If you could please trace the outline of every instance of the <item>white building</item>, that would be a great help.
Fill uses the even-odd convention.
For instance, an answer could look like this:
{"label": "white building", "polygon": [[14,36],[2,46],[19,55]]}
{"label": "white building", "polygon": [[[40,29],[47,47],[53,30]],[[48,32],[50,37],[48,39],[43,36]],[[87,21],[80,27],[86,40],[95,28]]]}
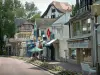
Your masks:
{"label": "white building", "polygon": [[71,11],[71,6],[67,3],[54,1],[51,3],[50,4],[47,8],[43,15],[42,14],[42,18],[58,18],[65,13],[67,12],[65,11]]}
{"label": "white building", "polygon": [[69,26],[64,24],[69,21],[70,17],[70,13],[72,12],[67,11],[69,12],[67,12],[58,19],[52,24],[52,31],[55,37],[55,39],[58,39],[59,41],[59,43],[57,49],[59,46],[59,49],[55,50],[59,52],[59,56],[57,57],[56,55],[56,59],[60,58],[58,59],[62,61],[66,61],[66,60],[68,57],[68,48],[67,41],[69,37]]}
{"label": "white building", "polygon": [[56,19],[54,23],[53,22],[52,26],[48,27],[44,30],[46,30],[46,34],[48,29],[49,29],[51,34],[50,35],[49,39],[48,37],[49,42],[46,44],[48,47],[48,53],[49,53],[48,57],[51,57],[51,61],[52,59],[54,60],[61,61],[59,60],[64,61],[65,61],[66,57],[68,57],[67,54],[68,56],[67,52],[68,54],[67,49],[68,49],[66,40],[69,38],[69,27],[67,25],[63,25],[67,22],[68,22],[69,18],[70,20],[70,16],[71,10],[72,10],[71,5],[68,4],[68,3],[53,1],[48,7],[47,9],[42,16],[42,18],[54,18]]}

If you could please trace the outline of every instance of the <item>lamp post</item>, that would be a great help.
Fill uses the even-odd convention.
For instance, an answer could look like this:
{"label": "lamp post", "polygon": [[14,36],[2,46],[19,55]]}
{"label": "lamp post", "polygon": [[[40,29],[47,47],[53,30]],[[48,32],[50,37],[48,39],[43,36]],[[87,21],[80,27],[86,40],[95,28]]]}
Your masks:
{"label": "lamp post", "polygon": [[100,24],[97,23],[97,18],[99,14],[100,16],[100,10],[99,12],[100,6],[100,4],[93,4],[91,8],[92,8],[92,14],[94,15],[95,19],[94,30],[95,28],[95,39],[96,49],[95,47],[96,51],[96,69],[97,75],[100,75],[100,68],[98,55],[98,36],[97,32],[98,34],[97,28],[98,30],[98,26],[100,26]]}
{"label": "lamp post", "polygon": [[98,55],[98,38],[97,31],[98,33],[97,29],[100,24],[96,24],[94,25],[95,29],[95,33],[96,45],[96,67],[97,75],[100,75],[100,68],[99,61],[98,58],[99,60]]}

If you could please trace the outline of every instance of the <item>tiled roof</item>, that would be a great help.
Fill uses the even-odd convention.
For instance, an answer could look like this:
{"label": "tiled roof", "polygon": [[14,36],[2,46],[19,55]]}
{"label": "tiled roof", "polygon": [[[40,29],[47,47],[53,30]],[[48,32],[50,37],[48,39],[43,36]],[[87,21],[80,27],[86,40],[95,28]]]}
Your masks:
{"label": "tiled roof", "polygon": [[16,18],[15,21],[15,25],[18,26],[19,26],[26,22],[28,20],[21,18]]}
{"label": "tiled roof", "polygon": [[43,18],[48,12],[51,6],[53,6],[56,8],[54,9],[58,9],[56,10],[62,13],[66,13],[67,11],[70,12],[72,11],[72,6],[66,2],[61,2],[53,1],[48,7],[41,17]]}
{"label": "tiled roof", "polygon": [[25,24],[30,25],[30,24],[33,25],[33,23],[27,21],[26,19],[22,18],[16,18],[15,20],[15,24],[16,26],[27,25]]}
{"label": "tiled roof", "polygon": [[36,23],[36,24],[38,28],[51,26],[52,24],[56,19],[44,18],[37,18],[35,19]]}
{"label": "tiled roof", "polygon": [[64,13],[67,11],[71,11],[72,9],[71,5],[66,2],[61,2],[53,1],[52,4],[60,11]]}

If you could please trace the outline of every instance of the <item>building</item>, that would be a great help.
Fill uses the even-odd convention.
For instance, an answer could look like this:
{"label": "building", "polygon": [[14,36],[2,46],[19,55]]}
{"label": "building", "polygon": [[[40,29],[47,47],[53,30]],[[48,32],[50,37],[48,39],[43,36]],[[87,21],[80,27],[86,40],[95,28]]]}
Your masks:
{"label": "building", "polygon": [[[60,38],[61,36],[62,34],[63,36],[62,31],[66,32],[66,29],[64,28],[68,28],[68,26],[64,26],[64,25],[68,20],[70,15],[69,11],[70,13],[72,9],[71,6],[71,5],[66,2],[67,3],[61,2],[53,1],[47,8],[43,15],[42,14],[42,18],[46,18],[47,20],[47,18],[56,19],[51,25],[53,26],[50,26],[45,29],[46,31],[47,38],[48,42],[46,43],[47,51],[48,52],[47,55],[48,59],[53,60],[61,61],[59,60],[64,61],[65,61],[66,57],[65,54],[66,56],[65,50],[66,52],[67,47],[66,49],[67,43],[64,39],[68,38],[69,34],[68,35],[67,37],[65,36],[62,38],[61,39]],[[60,33],[59,31],[60,29]],[[60,40],[59,42],[59,38]],[[63,46],[64,45],[66,46]],[[65,49],[62,49],[63,48]]]}
{"label": "building", "polygon": [[69,53],[68,49],[68,45],[66,41],[69,39],[69,26],[64,24],[69,21],[70,17],[71,11],[68,11],[59,18],[52,24],[52,32],[54,35],[56,40],[57,39],[60,41],[57,43],[55,42],[53,43],[55,47],[56,56],[55,54],[56,60],[61,61],[66,61],[67,60],[69,56],[68,53]]}
{"label": "building", "polygon": [[[38,39],[38,41],[42,41],[42,45],[43,45],[43,56],[46,57],[48,56],[48,61],[50,59],[50,60],[54,58],[51,56],[52,53],[54,55],[54,50],[52,50],[52,51],[51,50],[47,50],[47,47],[45,46],[46,43],[51,40],[50,36],[48,37],[47,31],[49,30],[49,32],[50,34],[53,34],[51,33],[52,31],[51,29],[52,27],[51,26],[53,22],[57,19],[50,19],[50,18],[37,18],[35,20],[36,21],[36,25],[37,25],[37,35],[40,39]],[[51,51],[51,53],[49,51]],[[48,53],[49,53],[49,54]],[[47,55],[48,54],[48,55]]]}
{"label": "building", "polygon": [[[14,38],[11,38],[9,39],[10,47],[8,47],[9,49],[9,54],[13,55],[24,56],[26,55],[26,50],[27,52],[26,48],[27,44],[26,46],[27,43],[26,42],[30,40],[33,40],[34,35],[33,37],[34,33],[33,35],[33,23],[31,23],[26,20],[21,18],[16,18],[18,19],[15,19],[16,28],[16,32]],[[11,52],[11,53],[10,54],[10,52]]]}
{"label": "building", "polygon": [[33,23],[31,23],[27,21],[22,24],[23,25],[18,26],[18,33],[15,34],[15,39],[20,41],[21,43],[20,56],[25,56],[26,54],[26,41],[31,40],[33,40],[34,35],[33,37],[34,33],[33,35]]}
{"label": "building", "polygon": [[41,17],[44,18],[58,18],[65,13],[67,12],[65,11],[69,11],[67,10],[71,11],[71,8],[69,4],[67,3],[54,1],[51,3],[50,3],[46,10]]}
{"label": "building", "polygon": [[76,5],[77,9],[75,14],[69,21],[69,26],[70,38],[71,39],[67,40],[69,49],[69,60],[67,61],[71,62],[79,64],[79,63],[84,62],[90,63],[93,64],[92,62],[94,62],[94,60],[93,55],[94,57],[93,48],[93,41],[92,41],[93,39],[92,34],[93,30],[92,27],[93,29],[92,19],[91,10],[91,6],[93,2],[92,0],[76,0]]}

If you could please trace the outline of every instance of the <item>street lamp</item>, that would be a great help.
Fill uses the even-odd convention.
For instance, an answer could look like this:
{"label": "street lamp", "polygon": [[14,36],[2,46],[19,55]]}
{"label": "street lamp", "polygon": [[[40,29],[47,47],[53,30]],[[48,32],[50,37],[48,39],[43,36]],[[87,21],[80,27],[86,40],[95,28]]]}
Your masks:
{"label": "street lamp", "polygon": [[100,24],[96,24],[94,25],[95,29],[95,33],[96,43],[96,65],[97,75],[100,75],[100,68],[98,67],[100,67],[99,63],[98,52],[98,33],[97,35],[98,30],[97,32],[98,26],[100,26]]}
{"label": "street lamp", "polygon": [[95,41],[96,45],[96,67],[97,75],[100,75],[100,68],[98,56],[98,39],[97,30],[99,25],[100,27],[100,24],[97,23],[97,18],[99,14],[100,16],[100,9],[99,11],[100,7],[100,4],[93,4],[91,8],[92,8],[92,13],[94,17],[95,15],[95,25],[94,23],[95,31],[95,35],[96,43]]}

